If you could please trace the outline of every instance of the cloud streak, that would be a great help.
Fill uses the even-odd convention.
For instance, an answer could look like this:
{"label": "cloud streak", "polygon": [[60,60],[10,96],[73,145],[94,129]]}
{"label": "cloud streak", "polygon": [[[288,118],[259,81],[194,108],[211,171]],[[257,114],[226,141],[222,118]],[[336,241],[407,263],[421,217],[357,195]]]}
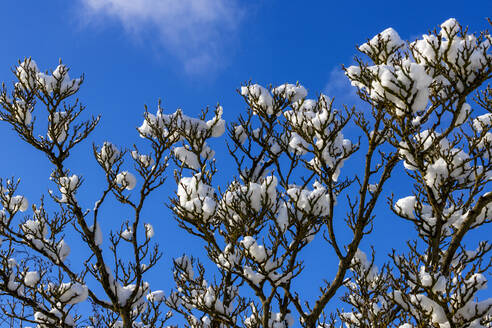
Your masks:
{"label": "cloud streak", "polygon": [[182,62],[186,71],[192,73],[216,67],[225,57],[224,53],[228,42],[237,30],[243,12],[236,0],[81,0],[86,14],[101,18],[109,17],[118,20],[127,32],[133,35],[151,35],[152,39],[156,39],[168,52]]}
{"label": "cloud streak", "polygon": [[339,66],[337,66],[332,68],[328,75],[328,81],[325,87],[324,92],[326,95],[337,100],[336,102],[340,104],[344,104],[350,106],[362,103],[357,95],[356,88],[352,86],[349,79],[345,75],[344,70]]}

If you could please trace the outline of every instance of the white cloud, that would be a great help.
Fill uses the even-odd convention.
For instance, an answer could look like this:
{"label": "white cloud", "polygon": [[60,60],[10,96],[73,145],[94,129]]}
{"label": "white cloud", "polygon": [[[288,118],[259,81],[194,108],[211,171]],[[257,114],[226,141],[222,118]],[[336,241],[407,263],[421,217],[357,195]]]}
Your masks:
{"label": "white cloud", "polygon": [[345,104],[349,106],[360,104],[360,100],[356,92],[356,88],[352,86],[349,79],[345,75],[344,70],[339,66],[335,66],[337,67],[332,68],[328,76],[328,81],[325,88],[324,93],[331,98],[335,98],[337,104]]}
{"label": "white cloud", "polygon": [[224,58],[225,48],[236,30],[242,15],[242,11],[236,0],[81,0],[85,9],[85,13],[91,16],[103,18],[108,17],[118,19],[126,31],[134,35],[143,35],[150,36],[164,46],[167,51],[182,61],[186,71],[195,72],[218,65]]}

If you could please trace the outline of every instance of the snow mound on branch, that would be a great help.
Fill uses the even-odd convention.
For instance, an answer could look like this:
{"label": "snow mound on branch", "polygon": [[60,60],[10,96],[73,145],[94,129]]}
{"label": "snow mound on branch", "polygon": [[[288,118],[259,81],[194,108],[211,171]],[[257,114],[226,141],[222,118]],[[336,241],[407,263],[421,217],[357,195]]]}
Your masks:
{"label": "snow mound on branch", "polygon": [[[386,29],[377,35],[372,38],[369,42],[362,44],[359,48],[360,51],[365,53],[370,56],[377,56],[378,60],[382,62],[386,62],[388,58],[388,55],[392,55],[398,48],[402,47],[405,43],[401,39],[398,33],[391,27]],[[381,50],[383,46],[382,43],[384,43],[386,47],[386,52]]]}
{"label": "snow mound on branch", "polygon": [[121,186],[128,190],[131,190],[135,188],[136,184],[136,177],[131,173],[127,171],[124,171],[119,173],[116,177],[116,183]]}
{"label": "snow mound on branch", "polygon": [[195,213],[201,215],[206,222],[215,212],[216,206],[215,195],[214,197],[215,192],[212,187],[203,183],[201,176],[201,174],[197,174],[192,177],[184,177],[180,179],[178,187],[177,194],[179,201],[179,205],[185,210],[191,213]]}

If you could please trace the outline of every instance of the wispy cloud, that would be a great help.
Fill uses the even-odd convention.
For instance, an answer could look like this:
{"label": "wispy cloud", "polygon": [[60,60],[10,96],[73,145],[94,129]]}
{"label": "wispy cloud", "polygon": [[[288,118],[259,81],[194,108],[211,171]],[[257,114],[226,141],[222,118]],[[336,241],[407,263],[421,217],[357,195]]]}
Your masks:
{"label": "wispy cloud", "polygon": [[343,69],[339,66],[332,68],[328,75],[328,80],[324,90],[324,93],[328,96],[335,99],[337,104],[344,104],[348,106],[359,104],[360,100],[356,92],[356,88],[352,86],[349,79],[345,75]]}
{"label": "wispy cloud", "polygon": [[237,0],[80,0],[84,8],[84,13],[94,17],[110,17],[118,20],[127,32],[133,35],[150,35],[170,53],[183,63],[185,70],[191,73],[212,68],[224,60],[227,45],[227,41],[231,41],[231,35],[235,33],[239,25],[243,12]]}

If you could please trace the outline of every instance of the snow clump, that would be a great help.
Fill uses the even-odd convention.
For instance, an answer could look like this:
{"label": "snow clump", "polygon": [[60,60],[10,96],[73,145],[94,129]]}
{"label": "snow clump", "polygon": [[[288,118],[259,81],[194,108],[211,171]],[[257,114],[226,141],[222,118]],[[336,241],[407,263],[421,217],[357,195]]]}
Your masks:
{"label": "snow clump", "polygon": [[116,183],[122,187],[128,190],[131,190],[135,188],[136,184],[136,177],[131,173],[127,171],[124,171],[119,173],[116,177]]}
{"label": "snow clump", "polygon": [[201,215],[206,222],[215,212],[216,204],[214,190],[211,186],[204,184],[201,178],[201,174],[197,174],[192,177],[184,177],[180,179],[177,192],[177,197],[178,195],[180,205],[184,210]]}

